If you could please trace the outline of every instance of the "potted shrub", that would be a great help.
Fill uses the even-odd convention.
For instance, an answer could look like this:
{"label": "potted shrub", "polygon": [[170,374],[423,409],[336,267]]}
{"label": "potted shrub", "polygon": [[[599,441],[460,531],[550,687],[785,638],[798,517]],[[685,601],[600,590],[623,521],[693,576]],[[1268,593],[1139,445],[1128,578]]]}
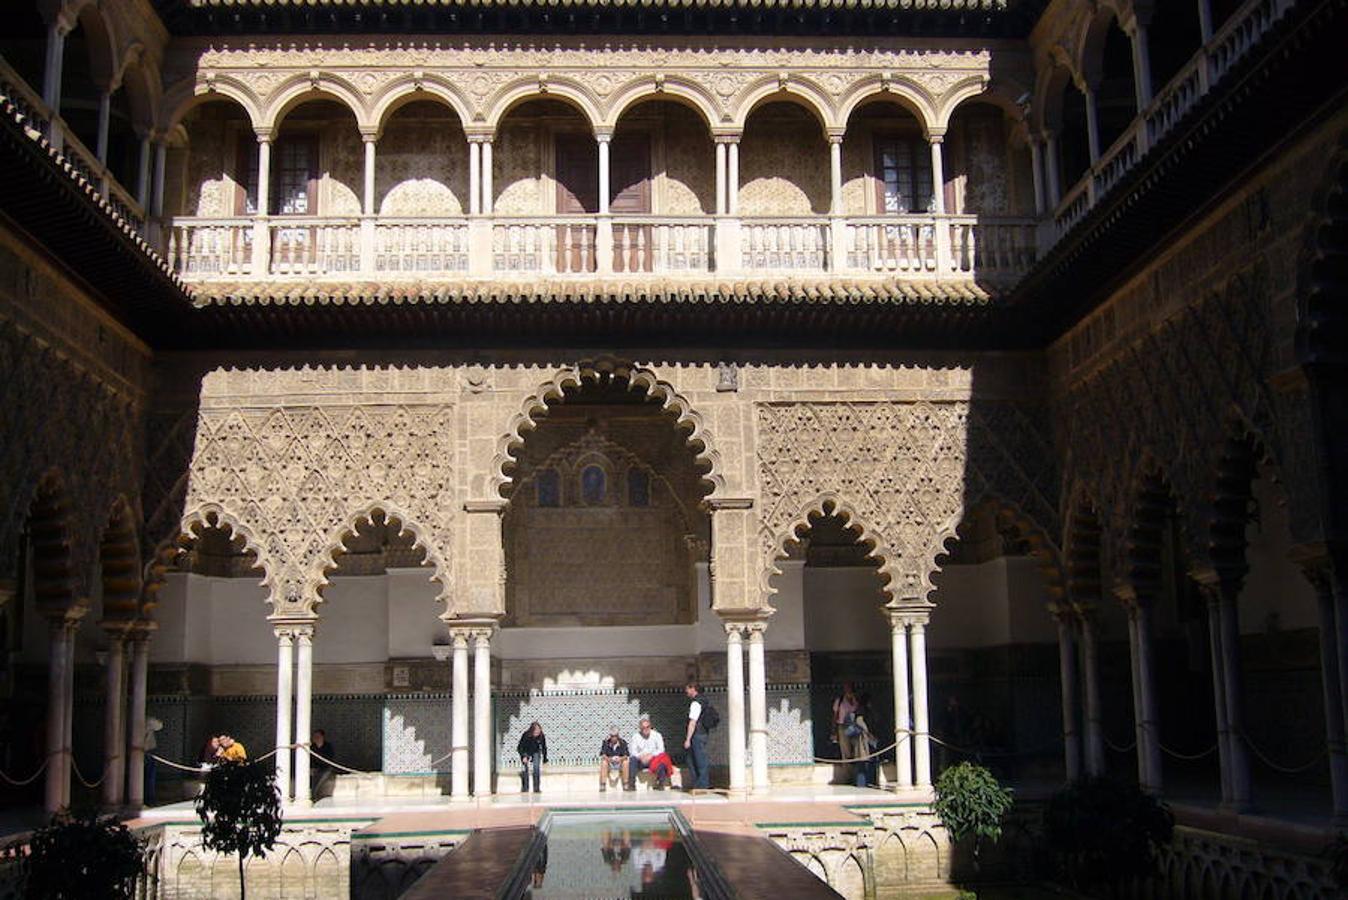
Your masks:
{"label": "potted shrub", "polygon": [[1013,792],[1001,784],[990,770],[974,763],[961,762],[944,770],[936,781],[934,809],[954,844],[958,846],[972,839],[972,868],[975,873],[979,872],[981,844],[985,839],[995,843],[1002,836],[1002,821],[1013,805]]}
{"label": "potted shrub", "polygon": [[202,843],[208,849],[218,853],[237,855],[241,900],[246,897],[245,864],[248,856],[264,857],[273,847],[282,827],[281,800],[272,771],[255,762],[224,762],[215,766],[208,774],[204,788],[194,804],[202,823]]}
{"label": "potted shrub", "polygon": [[100,819],[92,815],[74,817],[58,813],[49,824],[37,830],[28,838],[26,852],[19,841],[5,855],[17,860],[22,886],[21,896],[35,900],[73,900],[92,897],[129,898],[134,897],[137,879],[144,869],[145,847],[128,828],[111,817]]}

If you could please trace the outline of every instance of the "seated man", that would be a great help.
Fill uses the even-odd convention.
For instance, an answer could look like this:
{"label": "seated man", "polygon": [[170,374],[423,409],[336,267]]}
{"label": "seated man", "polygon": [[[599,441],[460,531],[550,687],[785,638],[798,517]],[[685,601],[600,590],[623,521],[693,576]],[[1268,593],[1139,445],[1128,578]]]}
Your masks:
{"label": "seated man", "polygon": [[618,771],[623,782],[628,782],[629,773],[629,753],[628,744],[619,737],[619,731],[616,725],[610,728],[608,738],[601,744],[600,757],[600,791],[606,791],[611,770]]}
{"label": "seated man", "polygon": [[629,790],[634,789],[636,776],[644,769],[650,769],[656,777],[656,787],[668,786],[673,763],[666,753],[663,737],[659,731],[652,728],[649,716],[643,715],[640,720],[638,732],[632,736],[629,746],[631,753],[628,784]]}

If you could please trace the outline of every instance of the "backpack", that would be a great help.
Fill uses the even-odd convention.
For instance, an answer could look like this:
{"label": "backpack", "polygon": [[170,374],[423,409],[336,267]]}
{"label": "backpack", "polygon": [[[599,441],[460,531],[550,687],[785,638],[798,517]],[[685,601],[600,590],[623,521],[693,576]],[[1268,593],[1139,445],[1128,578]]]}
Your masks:
{"label": "backpack", "polygon": [[720,719],[719,714],[716,710],[703,695],[699,694],[696,699],[702,705],[702,709],[699,719],[699,723],[708,732],[714,729],[719,725]]}

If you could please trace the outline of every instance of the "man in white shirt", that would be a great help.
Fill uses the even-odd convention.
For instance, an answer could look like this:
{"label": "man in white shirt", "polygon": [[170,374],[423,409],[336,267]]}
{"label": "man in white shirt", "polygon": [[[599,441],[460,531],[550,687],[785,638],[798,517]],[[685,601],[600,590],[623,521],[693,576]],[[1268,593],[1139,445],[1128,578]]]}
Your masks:
{"label": "man in white shirt", "polygon": [[[652,727],[649,716],[643,715],[639,722],[639,728],[628,743],[630,757],[628,789],[634,789],[637,774],[644,769],[650,768],[651,762],[658,756],[666,753],[663,737],[660,732]],[[657,773],[657,788],[668,784],[669,773],[662,767]]]}

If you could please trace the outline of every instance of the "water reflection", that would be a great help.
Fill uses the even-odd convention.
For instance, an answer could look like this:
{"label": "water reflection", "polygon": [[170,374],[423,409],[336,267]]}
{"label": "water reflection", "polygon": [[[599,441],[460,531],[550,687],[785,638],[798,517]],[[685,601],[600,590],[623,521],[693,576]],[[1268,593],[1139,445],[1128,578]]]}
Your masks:
{"label": "water reflection", "polygon": [[545,847],[533,866],[530,889],[524,895],[532,900],[575,900],[598,897],[657,898],[701,898],[696,870],[679,833],[665,814],[621,817],[599,821],[585,817],[558,817],[550,826]]}

